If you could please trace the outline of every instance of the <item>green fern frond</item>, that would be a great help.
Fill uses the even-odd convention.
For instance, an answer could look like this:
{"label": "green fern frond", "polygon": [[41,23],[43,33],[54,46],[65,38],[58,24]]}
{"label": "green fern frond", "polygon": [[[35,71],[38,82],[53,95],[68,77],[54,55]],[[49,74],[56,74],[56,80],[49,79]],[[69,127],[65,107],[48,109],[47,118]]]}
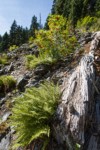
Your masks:
{"label": "green fern frond", "polygon": [[24,95],[17,98],[16,98],[14,107],[13,107],[12,111],[12,115],[10,119],[10,123],[14,128],[16,131],[17,138],[15,142],[16,142],[15,147],[18,146],[22,146],[22,147],[26,146],[32,142],[34,140],[38,138],[42,138],[47,137],[48,139],[50,132],[50,124],[53,116],[56,110],[57,106],[60,96],[60,92],[58,85],[54,85],[53,83],[46,82],[43,84],[41,84],[39,88],[36,88],[34,87],[30,89],[27,89],[25,93],[22,94]]}

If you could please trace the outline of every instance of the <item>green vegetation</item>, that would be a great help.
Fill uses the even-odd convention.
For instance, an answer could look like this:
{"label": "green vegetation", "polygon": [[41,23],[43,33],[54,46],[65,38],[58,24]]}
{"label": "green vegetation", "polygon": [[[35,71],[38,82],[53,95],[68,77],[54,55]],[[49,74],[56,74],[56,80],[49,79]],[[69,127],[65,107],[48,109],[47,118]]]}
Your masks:
{"label": "green vegetation", "polygon": [[6,54],[1,54],[0,57],[0,64],[4,64],[2,65],[8,64],[8,59]]}
{"label": "green vegetation", "polygon": [[48,55],[43,54],[42,56],[41,54],[37,57],[33,55],[27,55],[26,58],[26,66],[28,69],[32,69],[39,65],[40,64],[45,64],[43,65],[47,64],[46,65],[50,64],[48,65],[52,64],[56,62],[56,58],[55,60],[50,57],[45,57]]}
{"label": "green vegetation", "polygon": [[82,32],[86,32],[87,30],[90,31],[96,31],[100,30],[100,19],[96,17],[85,16],[87,17],[80,19],[77,23],[77,24],[76,28],[81,30]]}
{"label": "green vegetation", "polygon": [[[80,34],[87,31],[95,31],[100,30],[100,0],[95,0],[95,2],[91,3],[90,0],[54,0],[51,12],[52,15],[48,16],[45,24],[44,29],[42,29],[41,22],[41,17],[40,20],[40,25],[37,21],[37,17],[33,15],[32,19],[31,24],[29,29],[19,26],[15,20],[14,21],[11,26],[9,34],[7,32],[2,36],[0,36],[0,51],[8,50],[11,51],[17,48],[22,44],[28,41],[31,48],[37,46],[39,51],[39,55],[35,56],[36,55],[29,55],[25,56],[26,60],[26,64],[27,68],[32,69],[42,64],[50,65],[55,63],[61,60],[65,60],[67,56],[68,56],[75,52],[76,48],[79,46],[75,35],[76,28],[80,31],[79,35]],[[9,110],[12,108],[12,115],[10,118],[10,123],[16,132],[16,139],[14,142],[14,149],[19,146],[24,147],[29,145],[33,140],[42,139],[43,141],[43,145],[42,149],[44,150],[46,146],[50,136],[50,132],[53,120],[54,115],[60,98],[60,91],[58,85],[54,85],[53,83],[44,82],[46,83],[40,85],[38,88],[34,87],[30,89],[27,89],[25,93],[24,93],[19,97],[15,99],[15,103],[13,109],[11,101],[9,100],[5,103],[5,107]],[[16,80],[11,76],[4,75],[0,77],[0,94],[4,94],[9,91],[16,87]],[[2,54],[0,57],[0,64],[4,65],[8,63],[8,59],[7,56]],[[5,121],[0,127],[0,133],[5,132],[8,126]],[[82,146],[77,143],[73,147],[77,150]],[[84,49],[79,50],[79,55],[82,55]],[[75,60],[70,66],[75,64],[77,60]]]}
{"label": "green vegetation", "polygon": [[9,51],[12,51],[18,48],[18,46],[14,45],[13,45],[9,47]]}
{"label": "green vegetation", "polygon": [[80,150],[81,146],[80,144],[76,143],[75,148],[75,150]]}
{"label": "green vegetation", "polygon": [[16,81],[12,76],[4,75],[2,76],[0,76],[0,93],[4,93],[8,91],[13,89],[16,85]]}
{"label": "green vegetation", "polygon": [[35,30],[38,30],[39,26],[39,23],[37,21],[37,17],[34,15],[32,18],[30,28],[29,34],[31,38],[31,36],[34,37],[35,37]]}
{"label": "green vegetation", "polygon": [[34,56],[26,56],[27,60],[27,63],[26,63],[29,68],[33,68],[39,64],[53,63],[57,61],[62,59],[71,53],[73,53],[76,48],[78,44],[77,43],[76,37],[75,37],[71,28],[71,24],[63,16],[57,15],[51,15],[49,18],[49,23],[48,21],[49,29],[50,30],[40,30],[36,32],[36,37],[34,41],[34,42],[38,47],[40,51],[38,58]]}
{"label": "green vegetation", "polygon": [[85,17],[86,16],[90,16],[94,17],[99,10],[100,12],[100,0],[91,1],[89,0],[54,0],[53,3],[51,12],[53,13],[51,14],[57,14],[62,15],[68,19],[70,19],[71,20],[73,25],[75,26],[78,20],[80,20],[80,19]]}
{"label": "green vegetation", "polygon": [[34,38],[31,36],[29,39],[29,43],[32,44],[34,42]]}
{"label": "green vegetation", "polygon": [[24,95],[19,97],[15,100],[15,104],[12,110],[12,115],[10,119],[11,120],[11,124],[14,128],[16,131],[17,139],[16,139],[14,148],[20,146],[24,147],[31,143],[34,140],[39,138],[43,139],[44,143],[46,142],[50,134],[50,127],[52,123],[52,120],[54,115],[60,98],[60,94],[58,85],[54,85],[53,83],[46,82],[43,84],[41,84],[39,88],[36,88],[34,87],[30,89],[27,89],[25,93],[22,94]]}
{"label": "green vegetation", "polygon": [[19,46],[28,41],[29,37],[35,37],[35,30],[38,30],[40,27],[40,25],[37,21],[37,17],[35,16],[33,16],[31,22],[29,30],[26,26],[26,28],[21,27],[23,26],[17,25],[17,24],[16,20],[14,20],[11,26],[9,34],[8,34],[6,31],[2,37],[0,34],[0,50],[1,52],[4,51],[8,50],[10,46],[11,48],[14,44],[15,45]]}

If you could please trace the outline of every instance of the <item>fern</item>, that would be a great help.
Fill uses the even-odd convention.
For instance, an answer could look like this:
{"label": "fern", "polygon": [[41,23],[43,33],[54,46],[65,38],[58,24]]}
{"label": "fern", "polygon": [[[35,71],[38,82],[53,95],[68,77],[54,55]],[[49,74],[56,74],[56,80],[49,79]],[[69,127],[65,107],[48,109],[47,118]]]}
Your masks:
{"label": "fern", "polygon": [[34,68],[40,64],[52,64],[56,62],[56,59],[53,58],[49,56],[45,55],[45,51],[43,54],[39,54],[39,56],[37,57],[33,55],[27,55],[26,58],[26,67],[30,69]]}
{"label": "fern", "polygon": [[[50,133],[50,125],[57,106],[60,94],[58,85],[57,87],[52,83],[45,82],[44,84],[40,84],[42,85],[38,88],[32,87],[34,88],[29,89],[21,96],[16,99],[15,104],[12,110],[12,115],[10,121],[11,119],[11,125],[15,127],[14,128],[16,131],[17,138],[15,142],[14,148],[20,146],[24,147],[31,143],[32,141],[38,138],[43,138],[44,140],[45,141],[45,137],[48,138]],[[43,143],[46,144],[45,142]]]}
{"label": "fern", "polygon": [[82,32],[86,32],[88,28],[88,31],[95,31],[100,30],[100,18],[99,17],[95,17],[87,16],[85,17],[80,20],[78,20],[76,28],[81,30]]}
{"label": "fern", "polygon": [[2,54],[1,56],[0,54],[0,64],[6,65],[7,63],[8,65],[8,59],[6,54]]}
{"label": "fern", "polygon": [[16,84],[16,80],[12,77],[14,76],[2,75],[4,76],[0,76],[0,94],[2,92],[6,92],[14,88]]}

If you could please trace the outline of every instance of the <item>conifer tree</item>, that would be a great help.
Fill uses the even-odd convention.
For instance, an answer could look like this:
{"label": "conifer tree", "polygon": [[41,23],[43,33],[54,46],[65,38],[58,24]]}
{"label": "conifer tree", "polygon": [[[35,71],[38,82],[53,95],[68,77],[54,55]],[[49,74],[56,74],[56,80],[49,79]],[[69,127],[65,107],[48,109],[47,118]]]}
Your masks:
{"label": "conifer tree", "polygon": [[1,48],[3,51],[8,49],[9,47],[9,36],[7,32],[6,31],[2,38]]}
{"label": "conifer tree", "polygon": [[2,49],[2,36],[0,34],[0,52]]}
{"label": "conifer tree", "polygon": [[95,7],[94,5],[95,11],[96,12],[100,11],[100,0],[96,0]]}
{"label": "conifer tree", "polygon": [[30,27],[30,36],[36,37],[35,36],[35,30],[38,30],[39,25],[37,21],[37,17],[34,15],[32,18],[32,19]]}
{"label": "conifer tree", "polygon": [[54,0],[53,3],[51,11],[52,14],[59,14],[64,16],[65,17],[69,19],[69,17],[72,21],[73,25],[75,25],[77,21],[78,20],[83,17],[87,16],[88,15],[95,15],[96,12],[100,11],[100,0]]}
{"label": "conifer tree", "polygon": [[52,6],[51,13],[52,15],[55,14],[55,8],[56,0],[53,0],[53,5]]}
{"label": "conifer tree", "polygon": [[49,19],[50,16],[48,15],[46,19],[45,26],[44,24],[44,29],[47,30],[49,29],[48,23]]}
{"label": "conifer tree", "polygon": [[16,41],[17,29],[18,25],[17,27],[17,22],[14,20],[11,26],[10,33],[10,45],[16,45]]}

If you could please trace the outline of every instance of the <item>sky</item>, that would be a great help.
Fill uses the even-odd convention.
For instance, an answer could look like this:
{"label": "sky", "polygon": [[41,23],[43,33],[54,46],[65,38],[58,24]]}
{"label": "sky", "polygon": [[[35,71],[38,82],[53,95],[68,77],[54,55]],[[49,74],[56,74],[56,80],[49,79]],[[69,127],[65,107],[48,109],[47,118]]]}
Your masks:
{"label": "sky", "polygon": [[0,0],[0,35],[3,35],[7,30],[8,34],[11,26],[11,24],[12,24],[14,20],[16,20],[18,25],[22,25],[24,27],[28,27],[28,29],[31,23],[31,20],[34,15],[39,19],[40,13],[41,15],[41,20],[42,24],[44,24],[46,19],[48,15],[51,11],[52,6],[53,2],[53,0]]}

